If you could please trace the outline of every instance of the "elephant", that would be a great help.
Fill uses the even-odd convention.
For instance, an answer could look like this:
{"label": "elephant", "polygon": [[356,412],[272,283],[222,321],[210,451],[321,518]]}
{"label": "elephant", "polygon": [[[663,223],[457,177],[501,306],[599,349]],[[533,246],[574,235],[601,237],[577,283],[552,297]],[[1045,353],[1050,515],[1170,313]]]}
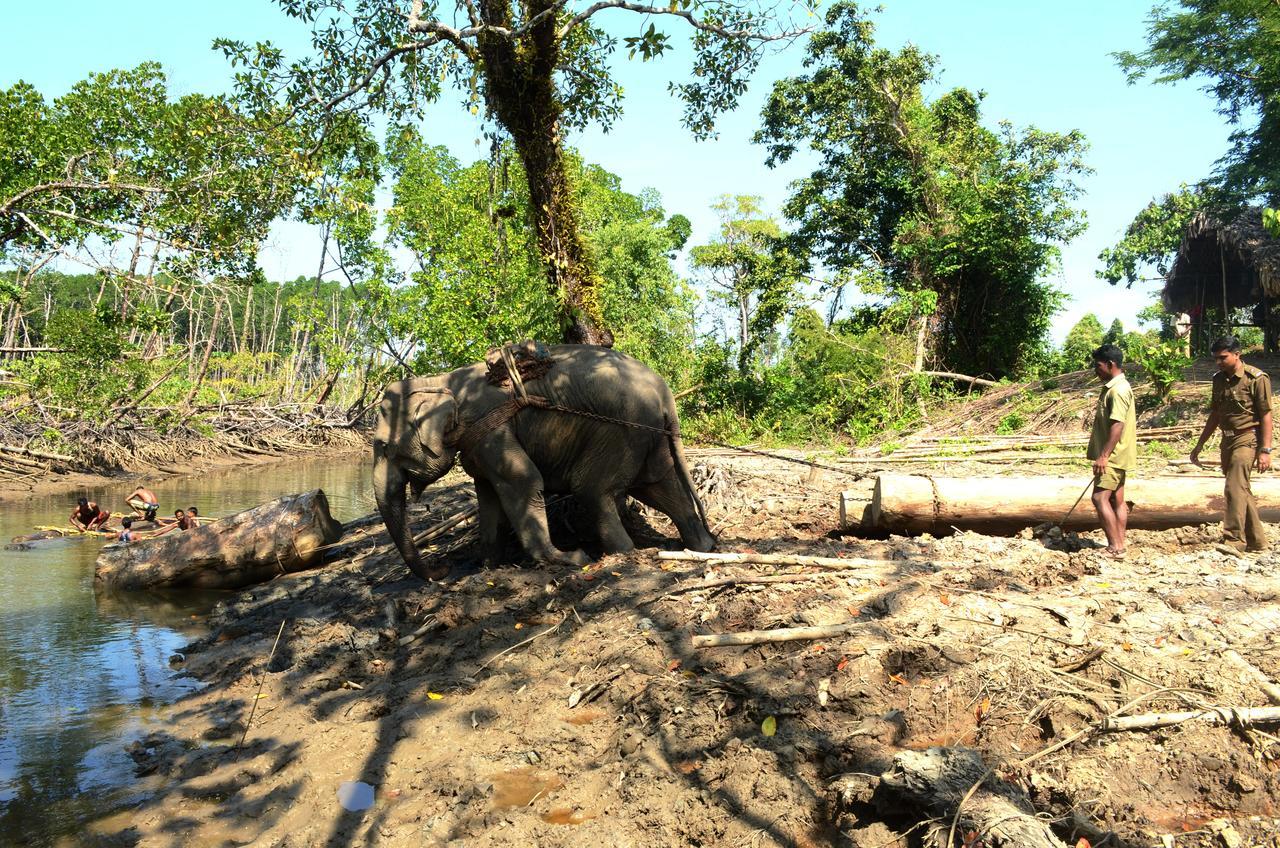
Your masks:
{"label": "elephant", "polygon": [[507,531],[513,528],[526,553],[541,564],[582,566],[591,560],[583,550],[561,551],[550,540],[544,498],[551,493],[572,493],[587,512],[605,553],[621,553],[635,549],[618,512],[629,496],[668,515],[678,529],[685,548],[709,552],[715,545],[682,452],[674,397],[662,378],[641,362],[609,348],[574,343],[536,348],[550,357],[550,370],[524,384],[532,400],[559,408],[514,407],[515,390],[490,382],[484,362],[440,374],[394,382],[385,387],[373,440],[373,486],[378,509],[392,539],[409,568],[423,580],[447,577],[448,565],[426,563],[413,542],[406,520],[406,488],[417,498],[458,461],[475,482],[481,555],[486,565],[500,561]]}

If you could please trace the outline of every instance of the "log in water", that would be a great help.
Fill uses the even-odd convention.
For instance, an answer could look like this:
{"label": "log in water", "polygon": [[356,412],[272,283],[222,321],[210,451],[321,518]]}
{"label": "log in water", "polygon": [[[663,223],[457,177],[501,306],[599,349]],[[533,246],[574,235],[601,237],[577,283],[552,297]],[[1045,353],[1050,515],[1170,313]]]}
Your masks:
{"label": "log in water", "polygon": [[320,561],[323,547],[339,540],[342,526],[331,516],[323,490],[318,490],[284,497],[188,531],[175,530],[158,538],[106,545],[96,561],[95,578],[99,588],[134,589],[187,587],[224,589],[236,588],[314,566]]}
{"label": "log in water", "polygon": [[[1044,522],[1059,523],[1086,486],[1087,478],[1019,477],[953,478],[880,473],[876,483],[869,514],[873,526],[897,532],[937,532],[951,527],[989,532],[1015,531]],[[1125,500],[1132,504],[1127,526],[1136,529],[1159,529],[1221,521],[1224,504],[1224,481],[1219,477],[1135,477],[1125,487]],[[1280,478],[1255,475],[1251,483],[1264,522],[1280,522]],[[1097,517],[1087,492],[1064,528],[1097,528]]]}

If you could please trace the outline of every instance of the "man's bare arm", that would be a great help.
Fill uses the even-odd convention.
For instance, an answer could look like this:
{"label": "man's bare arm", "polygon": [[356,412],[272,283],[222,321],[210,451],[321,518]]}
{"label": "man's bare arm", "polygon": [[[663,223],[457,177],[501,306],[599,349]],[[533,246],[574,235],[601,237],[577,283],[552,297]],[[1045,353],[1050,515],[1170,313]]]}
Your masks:
{"label": "man's bare arm", "polygon": [[1198,440],[1196,445],[1191,452],[1190,458],[1192,462],[1198,462],[1198,456],[1204,445],[1218,426],[1220,421],[1220,413],[1215,410],[1210,412],[1207,420]]}

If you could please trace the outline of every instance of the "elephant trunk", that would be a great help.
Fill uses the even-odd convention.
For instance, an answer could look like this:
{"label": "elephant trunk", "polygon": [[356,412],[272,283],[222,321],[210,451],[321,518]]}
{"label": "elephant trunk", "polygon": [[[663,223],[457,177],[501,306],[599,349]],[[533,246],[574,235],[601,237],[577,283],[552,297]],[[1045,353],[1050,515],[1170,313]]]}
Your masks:
{"label": "elephant trunk", "polygon": [[379,512],[391,538],[406,563],[414,574],[425,580],[442,578],[448,571],[447,567],[429,566],[418,551],[409,530],[406,512],[406,487],[409,481],[400,463],[378,452],[374,460],[373,477],[374,493]]}

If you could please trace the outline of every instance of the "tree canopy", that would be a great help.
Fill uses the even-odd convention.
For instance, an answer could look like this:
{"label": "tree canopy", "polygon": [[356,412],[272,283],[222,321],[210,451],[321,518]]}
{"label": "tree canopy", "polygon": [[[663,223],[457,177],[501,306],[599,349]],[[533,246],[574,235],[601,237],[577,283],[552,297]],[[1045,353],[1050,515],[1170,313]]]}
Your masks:
{"label": "tree canopy", "polygon": [[[662,6],[619,0],[576,3],[571,0],[459,0],[444,2],[381,0],[277,0],[286,14],[312,27],[312,55],[290,60],[271,43],[218,42],[240,69],[237,80],[242,100],[257,110],[288,109],[298,125],[323,136],[339,114],[356,114],[365,122],[381,113],[401,119],[419,116],[423,106],[453,90],[474,115],[483,110],[501,134],[510,138],[523,166],[542,268],[560,307],[559,322],[570,341],[609,342],[599,295],[599,272],[584,241],[564,152],[564,134],[595,123],[607,130],[620,114],[623,91],[613,78],[610,62],[621,52],[648,61],[668,51],[671,37],[658,25],[668,20],[690,33],[694,65],[688,80],[670,82],[671,91],[685,103],[684,123],[700,138],[712,134],[716,116],[735,105],[768,44],[792,34],[776,7],[761,0],[677,0]],[[620,39],[599,22],[608,11],[634,22],[633,34]]]}
{"label": "tree canopy", "polygon": [[810,175],[797,181],[784,211],[796,224],[797,253],[811,256],[830,270],[848,272],[864,291],[899,298],[923,291],[935,292],[937,309],[930,336],[933,357],[951,369],[997,375],[1010,374],[1036,352],[1063,297],[1044,277],[1056,265],[1058,247],[1084,229],[1083,215],[1070,205],[1080,192],[1074,178],[1087,171],[1082,160],[1086,145],[1081,134],[1015,128],[1004,122],[994,131],[983,125],[980,109],[984,94],[958,87],[931,99],[924,92],[938,80],[938,59],[909,45],[896,52],[875,46],[873,22],[852,2],[841,2],[827,10],[826,29],[810,38],[803,75],[777,81],[762,114],[764,125],[755,138],[767,147],[769,166],[787,161],[806,146],[820,162]]}
{"label": "tree canopy", "polygon": [[1148,19],[1147,48],[1140,52],[1122,51],[1115,55],[1132,82],[1150,75],[1159,84],[1195,79],[1218,100],[1218,111],[1234,128],[1227,153],[1219,161],[1211,182],[1236,201],[1262,197],[1274,205],[1280,203],[1280,5],[1270,0],[1178,0],[1177,5],[1156,6]]}

